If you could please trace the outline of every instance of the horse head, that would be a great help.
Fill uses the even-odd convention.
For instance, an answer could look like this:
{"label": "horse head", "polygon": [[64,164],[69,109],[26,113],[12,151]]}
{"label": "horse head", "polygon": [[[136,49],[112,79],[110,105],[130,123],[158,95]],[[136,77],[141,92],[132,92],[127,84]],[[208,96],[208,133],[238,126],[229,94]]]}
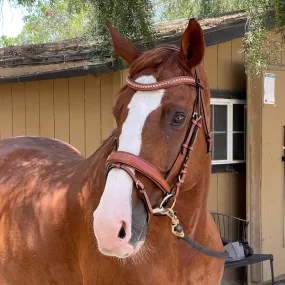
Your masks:
{"label": "horse head", "polygon": [[150,215],[161,214],[164,206],[173,204],[179,193],[188,192],[195,186],[201,177],[201,173],[206,162],[210,166],[210,157],[208,148],[211,138],[209,131],[210,109],[210,98],[205,75],[200,63],[203,59],[205,48],[203,32],[199,24],[195,19],[191,19],[182,36],[180,48],[172,46],[159,46],[143,53],[112,27],[108,25],[112,38],[115,51],[130,67],[130,76],[127,80],[127,84],[119,93],[113,112],[117,125],[117,149],[109,157],[106,164],[107,176],[105,187],[99,204],[94,213],[94,221],[93,226],[99,249],[104,255],[126,258],[138,252],[144,243],[146,236]]}

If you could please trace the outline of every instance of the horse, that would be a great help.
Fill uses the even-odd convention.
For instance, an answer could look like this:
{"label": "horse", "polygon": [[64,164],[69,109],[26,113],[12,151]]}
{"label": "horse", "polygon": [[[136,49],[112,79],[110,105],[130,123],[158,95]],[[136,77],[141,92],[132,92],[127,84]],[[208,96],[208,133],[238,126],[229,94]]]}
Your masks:
{"label": "horse", "polygon": [[131,285],[135,284],[160,285],[188,284],[219,285],[222,277],[225,260],[200,251],[184,242],[186,235],[207,250],[220,253],[224,250],[219,233],[207,208],[207,201],[211,173],[210,92],[205,73],[201,64],[205,51],[204,34],[196,19],[190,19],[181,39],[181,46],[159,45],[152,49],[143,52],[115,29],[112,25],[108,24],[115,52],[130,66],[130,75],[125,86],[119,92],[113,111],[117,128],[90,157],[85,158],[69,144],[54,139],[27,136],[2,139],[0,143],[0,285]]}

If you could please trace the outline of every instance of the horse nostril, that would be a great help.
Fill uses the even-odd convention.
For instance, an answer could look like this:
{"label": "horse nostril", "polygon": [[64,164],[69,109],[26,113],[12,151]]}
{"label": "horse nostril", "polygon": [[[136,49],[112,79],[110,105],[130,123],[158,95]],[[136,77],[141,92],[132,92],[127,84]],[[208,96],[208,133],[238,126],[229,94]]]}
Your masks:
{"label": "horse nostril", "polygon": [[123,221],[122,226],[118,234],[118,236],[120,239],[124,239],[126,237],[126,233],[125,228],[126,225]]}

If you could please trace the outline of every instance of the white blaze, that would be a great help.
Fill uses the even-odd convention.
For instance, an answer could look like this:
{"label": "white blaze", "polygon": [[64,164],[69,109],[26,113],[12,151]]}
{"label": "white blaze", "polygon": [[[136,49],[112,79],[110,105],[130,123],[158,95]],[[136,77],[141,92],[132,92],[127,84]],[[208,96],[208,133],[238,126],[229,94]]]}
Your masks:
{"label": "white blaze", "polygon": [[[161,101],[164,94],[164,88],[159,90],[149,91],[137,91],[133,96],[128,106],[128,115],[122,127],[122,131],[119,140],[119,144],[118,151],[123,151],[131,153],[135,155],[139,155],[141,149],[142,139],[142,131],[148,116],[161,105]],[[104,211],[104,219],[109,219],[115,222],[114,218],[116,217],[121,220],[117,222],[123,221],[127,222],[127,238],[130,238],[130,228],[132,212],[131,205],[131,200],[133,184],[133,181],[125,171],[118,169],[112,169],[108,175],[105,188],[98,207],[94,214],[98,211]],[[158,81],[152,76],[141,76],[135,81],[139,83],[154,83]]]}

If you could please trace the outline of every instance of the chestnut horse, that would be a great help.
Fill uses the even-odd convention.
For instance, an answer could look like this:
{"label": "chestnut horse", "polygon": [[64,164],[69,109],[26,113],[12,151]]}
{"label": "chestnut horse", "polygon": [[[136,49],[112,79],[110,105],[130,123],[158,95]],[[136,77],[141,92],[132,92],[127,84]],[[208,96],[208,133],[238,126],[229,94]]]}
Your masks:
{"label": "chestnut horse", "polygon": [[115,52],[130,65],[130,77],[126,86],[121,89],[113,111],[117,124],[117,131],[109,137],[95,153],[88,158],[83,157],[69,145],[53,139],[34,137],[19,137],[0,140],[0,285],[131,285],[136,284],[159,285],[197,284],[219,285],[223,274],[224,260],[201,253],[171,233],[171,221],[163,211],[177,199],[175,209],[185,233],[208,250],[223,252],[221,240],[212,218],[207,209],[207,200],[210,182],[211,160],[209,149],[210,135],[208,131],[210,119],[210,93],[201,63],[205,50],[203,33],[197,21],[191,18],[181,40],[181,47],[161,46],[143,53],[109,25]]}

